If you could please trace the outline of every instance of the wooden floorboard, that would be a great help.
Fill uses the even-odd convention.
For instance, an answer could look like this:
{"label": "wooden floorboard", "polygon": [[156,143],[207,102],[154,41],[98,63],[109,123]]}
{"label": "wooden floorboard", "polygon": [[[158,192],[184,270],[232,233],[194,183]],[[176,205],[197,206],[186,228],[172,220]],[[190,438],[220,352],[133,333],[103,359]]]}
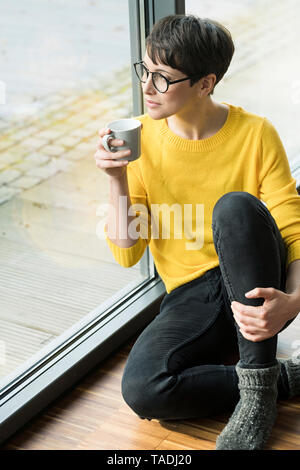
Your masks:
{"label": "wooden floorboard", "polygon": [[[191,450],[214,450],[217,436],[226,424],[230,414],[224,414],[201,419],[165,422],[155,420],[149,421],[139,419],[123,400],[121,393],[121,378],[128,354],[134,341],[132,340],[95,369],[70,390],[66,392],[7,441],[0,450]],[[300,450],[300,396],[291,400],[278,401],[278,417],[266,449],[283,450]],[[279,357],[286,357],[296,350],[294,339],[299,333],[300,318],[292,329],[291,327],[280,335],[278,350]]]}

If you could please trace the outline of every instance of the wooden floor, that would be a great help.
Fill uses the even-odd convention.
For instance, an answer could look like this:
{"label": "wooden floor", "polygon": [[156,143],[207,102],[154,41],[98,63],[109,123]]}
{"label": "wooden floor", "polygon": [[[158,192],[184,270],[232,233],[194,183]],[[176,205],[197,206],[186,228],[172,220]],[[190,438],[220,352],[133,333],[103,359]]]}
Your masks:
{"label": "wooden floor", "polygon": [[[5,443],[0,450],[163,450],[214,450],[217,436],[226,424],[230,414],[225,414],[203,419],[169,422],[149,421],[138,418],[122,399],[120,387],[122,372],[134,339],[91,372],[75,386],[59,398]],[[300,397],[291,400],[278,402],[278,418],[266,449],[287,450],[300,450]],[[300,317],[289,328],[279,335],[278,357],[289,357],[299,347],[300,329]]]}

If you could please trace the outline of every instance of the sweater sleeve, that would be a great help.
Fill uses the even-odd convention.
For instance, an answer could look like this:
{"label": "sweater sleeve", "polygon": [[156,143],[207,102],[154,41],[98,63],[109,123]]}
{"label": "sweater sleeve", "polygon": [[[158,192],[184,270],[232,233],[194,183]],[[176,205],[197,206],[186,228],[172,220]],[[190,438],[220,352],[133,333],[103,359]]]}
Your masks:
{"label": "sweater sleeve", "polygon": [[277,224],[287,248],[287,260],[286,269],[293,260],[300,259],[300,199],[296,187],[296,180],[292,176],[287,156],[284,148],[278,133],[272,124],[268,119],[264,118],[261,137],[261,156],[262,160],[259,177],[260,181],[260,197],[266,204]]}
{"label": "sweater sleeve", "polygon": [[151,220],[146,193],[141,176],[138,168],[137,161],[130,163],[127,167],[127,174],[131,206],[129,215],[134,215],[138,218],[133,222],[132,230],[138,234],[137,242],[132,246],[127,248],[120,247],[110,240],[107,235],[107,223],[104,228],[105,238],[107,243],[116,261],[123,267],[130,267],[136,264],[142,257],[146,248],[150,241],[151,237]]}

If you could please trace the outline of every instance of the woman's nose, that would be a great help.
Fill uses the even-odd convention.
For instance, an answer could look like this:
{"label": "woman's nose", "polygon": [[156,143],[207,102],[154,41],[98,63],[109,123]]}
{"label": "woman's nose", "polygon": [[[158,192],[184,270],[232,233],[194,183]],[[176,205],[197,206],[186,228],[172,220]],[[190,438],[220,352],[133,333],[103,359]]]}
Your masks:
{"label": "woman's nose", "polygon": [[148,78],[147,76],[147,81],[144,83],[142,83],[143,92],[152,94],[156,92],[156,90],[153,84],[152,80],[152,76],[149,72]]}

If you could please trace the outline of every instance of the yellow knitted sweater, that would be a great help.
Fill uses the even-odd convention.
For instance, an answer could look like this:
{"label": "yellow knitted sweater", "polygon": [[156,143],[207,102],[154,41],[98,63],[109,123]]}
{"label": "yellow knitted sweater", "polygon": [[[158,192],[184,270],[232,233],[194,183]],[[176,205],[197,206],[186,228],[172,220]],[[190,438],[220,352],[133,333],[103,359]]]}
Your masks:
{"label": "yellow knitted sweater", "polygon": [[273,216],[282,235],[288,250],[287,267],[294,259],[300,259],[300,198],[296,189],[296,181],[291,175],[288,159],[277,131],[268,119],[246,111],[242,108],[225,103],[230,107],[225,125],[214,135],[203,140],[188,140],[178,136],[169,129],[166,120],[154,120],[146,114],[137,118],[143,123],[142,132],[142,156],[127,166],[129,189],[132,204],[136,204],[134,212],[139,218],[140,235],[135,245],[128,248],[120,248],[109,239],[105,230],[106,240],[117,262],[124,267],[130,267],[140,260],[148,243],[158,272],[164,283],[168,293],[179,286],[203,275],[206,271],[219,265],[219,260],[213,242],[212,225],[212,211],[217,200],[225,193],[232,191],[247,191],[263,201]]}

